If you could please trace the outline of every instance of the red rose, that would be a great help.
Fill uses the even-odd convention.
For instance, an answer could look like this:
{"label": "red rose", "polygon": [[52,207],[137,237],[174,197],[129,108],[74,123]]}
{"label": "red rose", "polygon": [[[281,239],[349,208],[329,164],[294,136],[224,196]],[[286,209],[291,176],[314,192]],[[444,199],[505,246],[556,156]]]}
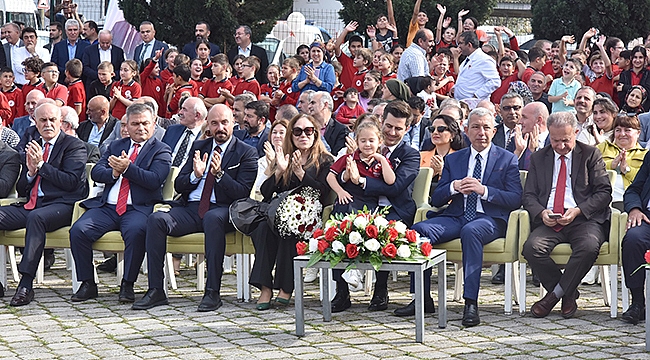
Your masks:
{"label": "red rose", "polygon": [[430,254],[432,250],[432,246],[431,243],[427,242],[423,242],[421,246],[421,251],[424,256],[429,257]]}
{"label": "red rose", "polygon": [[319,237],[323,236],[324,233],[322,229],[321,228],[314,230],[313,237],[314,239],[318,239]]}
{"label": "red rose", "polygon": [[296,248],[298,256],[299,255],[305,255],[308,249],[308,245],[306,242],[300,241],[296,243]]}
{"label": "red rose", "polygon": [[388,229],[389,237],[389,241],[393,242],[394,241],[398,238],[399,234],[399,232],[394,228],[390,228]]}
{"label": "red rose", "polygon": [[374,238],[376,239],[378,235],[378,228],[374,225],[367,225],[365,229],[366,233],[369,238]]}
{"label": "red rose", "polygon": [[353,259],[357,257],[359,253],[358,248],[358,246],[353,244],[347,244],[346,247],[346,254],[349,259]]}
{"label": "red rose", "polygon": [[324,240],[319,240],[318,243],[318,250],[322,253],[324,253],[327,248],[329,248],[329,242],[328,242]]}
{"label": "red rose", "polygon": [[303,233],[304,231],[305,233],[305,226],[304,224],[300,224],[298,228],[299,232]]}
{"label": "red rose", "polygon": [[330,242],[332,242],[336,237],[338,233],[338,229],[335,227],[331,227],[327,229],[325,233],[325,239]]}
{"label": "red rose", "polygon": [[650,250],[647,250],[644,256],[646,263],[649,263],[650,265]]}
{"label": "red rose", "polygon": [[395,245],[392,243],[388,243],[382,250],[382,254],[387,257],[392,259],[396,257],[397,253],[397,249]]}
{"label": "red rose", "polygon": [[350,221],[346,219],[347,220],[343,220],[339,226],[340,230],[344,233],[347,233],[348,227],[349,229]]}
{"label": "red rose", "polygon": [[407,230],[405,234],[406,239],[411,243],[415,243],[417,240],[417,232],[414,230],[410,230]]}

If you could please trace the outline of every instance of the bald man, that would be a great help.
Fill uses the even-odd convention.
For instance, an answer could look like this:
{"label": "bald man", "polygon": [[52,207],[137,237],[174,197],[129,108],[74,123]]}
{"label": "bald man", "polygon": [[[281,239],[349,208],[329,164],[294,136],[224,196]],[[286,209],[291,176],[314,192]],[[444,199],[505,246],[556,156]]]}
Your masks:
{"label": "bald man", "polygon": [[104,96],[98,95],[89,100],[86,111],[89,121],[85,121],[80,124],[77,130],[77,133],[80,139],[93,145],[100,147],[109,136],[118,122],[120,121],[110,114],[110,103]]}
{"label": "bald man", "polygon": [[37,106],[38,101],[45,98],[45,96],[42,91],[34,89],[27,94],[24,105],[27,115],[14,119],[14,124],[13,122],[12,128],[18,135],[18,136],[22,138],[25,131],[28,127],[35,124],[33,116],[35,110]]}
{"label": "bald man", "polygon": [[84,66],[83,73],[83,79],[85,84],[87,84],[86,89],[87,93],[90,93],[89,88],[90,83],[98,78],[97,73],[97,66],[103,61],[108,61],[112,63],[115,71],[114,80],[119,80],[119,70],[125,58],[123,49],[117,46],[112,44],[112,35],[109,30],[103,29],[99,33],[98,43],[86,47],[82,56],[82,62]]}
{"label": "bald man", "polygon": [[200,232],[205,233],[205,257],[207,261],[208,273],[204,297],[198,307],[198,311],[203,312],[216,310],[222,306],[220,292],[226,233],[235,230],[229,220],[229,207],[232,202],[249,196],[256,177],[258,155],[255,149],[233,136],[234,119],[232,111],[227,105],[217,104],[212,107],[207,115],[208,128],[213,137],[208,139],[195,141],[192,145],[190,152],[192,159],[188,159],[176,179],[175,190],[183,196],[179,206],[174,206],[167,212],[156,212],[149,216],[147,223],[146,238],[146,248],[148,264],[149,289],[143,298],[133,304],[133,310],[143,310],[169,303],[164,290],[163,267],[166,250],[166,239],[167,235],[178,236]]}

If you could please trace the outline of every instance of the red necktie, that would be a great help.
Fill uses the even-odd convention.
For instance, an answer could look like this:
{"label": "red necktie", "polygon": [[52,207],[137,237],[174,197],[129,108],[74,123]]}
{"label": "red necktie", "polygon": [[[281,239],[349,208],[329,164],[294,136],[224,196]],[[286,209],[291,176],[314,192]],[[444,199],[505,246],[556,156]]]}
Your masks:
{"label": "red necktie", "polygon": [[[127,207],[127,203],[130,190],[130,185],[128,179],[122,176],[122,180],[119,191],[118,198],[116,206],[116,211],[119,216],[123,215],[126,211]],[[138,155],[138,148],[141,144],[134,143],[133,145],[134,149],[132,153],[129,158],[130,162],[133,163]]]}
{"label": "red necktie", "polygon": [[[564,214],[564,201],[566,186],[566,165],[564,156],[560,156],[560,168],[557,182],[555,192],[554,202],[553,209],[553,213],[560,214]],[[558,233],[564,226],[557,224],[552,228]]]}
{"label": "red necktie", "polygon": [[[41,179],[41,175],[37,175],[33,186],[31,191],[29,201],[23,206],[27,210],[31,210],[35,208],[38,196],[38,190]],[[45,162],[48,160],[50,143],[46,141],[43,156],[43,161]]]}
{"label": "red necktie", "polygon": [[[198,215],[202,220],[204,216],[209,209],[210,205],[210,201],[215,181],[215,177],[210,170],[208,165],[208,169],[205,170],[208,171],[202,191],[198,211]],[[222,151],[221,149],[218,145],[214,150],[220,155]]]}

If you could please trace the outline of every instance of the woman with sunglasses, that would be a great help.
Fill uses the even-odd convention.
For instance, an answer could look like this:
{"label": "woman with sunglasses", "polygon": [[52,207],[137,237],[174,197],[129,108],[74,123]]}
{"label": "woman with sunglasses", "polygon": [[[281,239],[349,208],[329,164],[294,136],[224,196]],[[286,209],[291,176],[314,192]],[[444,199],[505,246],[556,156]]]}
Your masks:
{"label": "woman with sunglasses", "polygon": [[431,186],[431,192],[435,189],[442,173],[444,165],[444,160],[447,155],[462,148],[463,146],[463,140],[458,123],[453,117],[446,115],[438,115],[434,117],[431,125],[428,129],[431,134],[431,140],[434,146],[432,150],[420,152],[421,158],[420,167],[429,167],[433,169],[434,173]]}
{"label": "woman with sunglasses", "polygon": [[299,74],[293,82],[292,87],[293,92],[303,92],[307,90],[322,91],[331,92],[336,82],[336,78],[334,69],[332,65],[324,61],[324,49],[322,43],[318,42],[315,42],[310,45],[310,56],[311,62],[303,66]]}
{"label": "woman with sunglasses", "polygon": [[612,205],[623,212],[623,195],[628,186],[632,183],[643,162],[647,150],[640,146],[638,140],[641,129],[640,123],[636,115],[632,116],[625,114],[618,114],[613,125],[614,130],[611,138],[597,145],[602,154],[602,156],[608,170],[615,170],[617,173],[612,192]]}
{"label": "woman with sunglasses", "polygon": [[[282,146],[276,146],[275,156],[269,165],[271,175],[262,184],[260,190],[265,202],[270,201],[276,194],[303,186],[307,186],[320,191],[320,201],[324,204],[329,195],[330,189],[326,181],[330,166],[333,162],[333,158],[327,151],[320,137],[319,127],[316,120],[308,115],[301,114],[293,118],[289,123],[287,129],[291,132],[286,135]],[[262,290],[256,306],[258,310],[266,310],[270,308],[273,295],[273,289],[280,289],[279,293],[275,300],[275,305],[288,305],[294,288],[293,265],[293,258],[297,255],[296,248],[297,238],[280,238],[267,222],[262,222],[251,235],[256,251],[256,256],[249,283]],[[271,273],[275,264],[275,280]]]}

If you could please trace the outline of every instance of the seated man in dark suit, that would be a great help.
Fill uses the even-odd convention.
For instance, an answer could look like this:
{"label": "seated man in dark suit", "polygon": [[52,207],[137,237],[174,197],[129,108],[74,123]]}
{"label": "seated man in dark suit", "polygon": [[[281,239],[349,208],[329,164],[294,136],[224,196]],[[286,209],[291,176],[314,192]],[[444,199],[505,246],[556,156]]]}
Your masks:
{"label": "seated man in dark suit", "polygon": [[149,216],[147,223],[146,242],[149,288],[144,297],[133,304],[133,310],[142,310],[169,303],[163,287],[163,269],[167,235],[180,236],[192,233],[203,232],[205,239],[205,255],[208,271],[205,293],[197,311],[213,311],[222,306],[220,292],[226,233],[235,230],[229,220],[229,207],[233,201],[248,197],[256,177],[258,156],[255,149],[232,136],[234,121],[232,112],[228,106],[221,104],[212,106],[208,114],[208,128],[213,137],[205,140],[195,141],[190,152],[193,156],[192,161],[187,161],[176,178],[175,190],[182,195],[181,202],[176,204],[167,212],[156,212]]}
{"label": "seated man in dark suit", "polygon": [[162,186],[170,170],[171,160],[171,151],[167,145],[153,137],[155,115],[150,107],[143,104],[133,104],[127,108],[127,130],[130,137],[112,142],[107,150],[92,171],[92,180],[106,184],[102,196],[87,200],[81,205],[88,210],[70,228],[70,243],[76,266],[77,277],[82,283],[79,289],[72,297],[71,301],[83,301],[97,297],[97,285],[94,281],[92,243],[109,231],[120,229],[125,243],[125,268],[119,295],[119,302],[131,302],[135,301],[133,286],[144,258],[146,222],[148,215],[152,213],[154,204],[162,200]]}
{"label": "seated man in dark suit", "polygon": [[265,156],[264,143],[268,141],[270,129],[265,126],[269,117],[269,107],[264,101],[254,101],[245,105],[244,112],[244,117],[243,121],[245,129],[235,130],[233,135],[245,143],[257,149],[259,157]]}
{"label": "seated man in dark suit", "polygon": [[[61,107],[61,108],[62,117],[62,121],[61,130],[69,136],[78,137],[76,130],[79,125],[79,118],[74,108],[67,106]],[[98,162],[101,156],[98,147],[89,143],[84,141],[84,145],[86,149],[87,157],[86,163],[92,163],[94,164]]]}
{"label": "seated man in dark suit", "polygon": [[[4,142],[0,142],[0,198],[5,198],[9,196],[10,192],[17,180],[20,170],[20,157],[19,153],[4,143]],[[4,288],[0,285],[2,289]]]}
{"label": "seated man in dark suit", "polygon": [[104,141],[108,138],[116,124],[120,121],[110,114],[110,103],[104,96],[98,95],[88,101],[87,110],[88,120],[81,123],[77,129],[78,137],[82,140],[98,147],[102,147]]}
{"label": "seated man in dark suit", "polygon": [[[480,322],[477,303],[483,258],[483,246],[505,235],[510,212],[520,206],[522,190],[516,156],[503,148],[492,144],[492,139],[496,131],[494,117],[488,109],[477,108],[470,113],[466,130],[471,146],[460,150],[447,156],[441,178],[432,196],[432,205],[439,207],[450,204],[440,215],[415,224],[412,228],[435,244],[450,241],[457,238],[461,239],[463,254],[464,282],[464,294],[465,304],[462,323],[465,326],[477,326]],[[431,270],[427,270],[424,277],[425,289],[425,311],[433,312],[433,301],[430,296],[430,284]],[[414,301],[406,307],[395,311],[398,316],[415,315]]]}
{"label": "seated man in dark suit", "polygon": [[179,112],[180,124],[171,125],[166,131],[162,141],[168,145],[172,150],[172,166],[178,167],[182,167],[187,160],[191,158],[190,154],[190,149],[194,141],[198,140],[201,135],[201,130],[206,118],[208,112],[202,100],[196,97],[190,97],[184,101]]}
{"label": "seated man in dark suit", "polygon": [[[612,199],[612,187],[600,151],[593,147],[576,140],[578,125],[576,116],[568,112],[558,112],[550,115],[547,122],[550,140],[550,145],[532,154],[522,202],[525,209],[529,212],[533,230],[524,244],[522,253],[548,293],[531,307],[531,313],[536,317],[546,317],[558,302],[562,300],[561,313],[564,318],[571,318],[577,310],[576,300],[579,295],[577,287],[594,263],[598,255],[602,244],[608,236],[611,211],[609,205]],[[550,254],[558,243],[570,243],[572,250],[572,254],[562,272],[559,266],[550,258]]]}
{"label": "seated man in dark suit", "polygon": [[22,277],[15,294],[10,302],[10,306],[20,306],[29,304],[34,296],[32,284],[44,249],[46,233],[70,224],[74,203],[86,197],[88,193],[88,187],[85,171],[86,152],[82,141],[67,135],[61,131],[61,113],[59,108],[52,104],[43,104],[36,109],[35,114],[36,124],[41,140],[28,142],[26,148],[22,171],[16,187],[19,196],[28,197],[28,202],[23,205],[0,207],[0,230],[12,230],[26,228],[24,253],[19,268]]}

